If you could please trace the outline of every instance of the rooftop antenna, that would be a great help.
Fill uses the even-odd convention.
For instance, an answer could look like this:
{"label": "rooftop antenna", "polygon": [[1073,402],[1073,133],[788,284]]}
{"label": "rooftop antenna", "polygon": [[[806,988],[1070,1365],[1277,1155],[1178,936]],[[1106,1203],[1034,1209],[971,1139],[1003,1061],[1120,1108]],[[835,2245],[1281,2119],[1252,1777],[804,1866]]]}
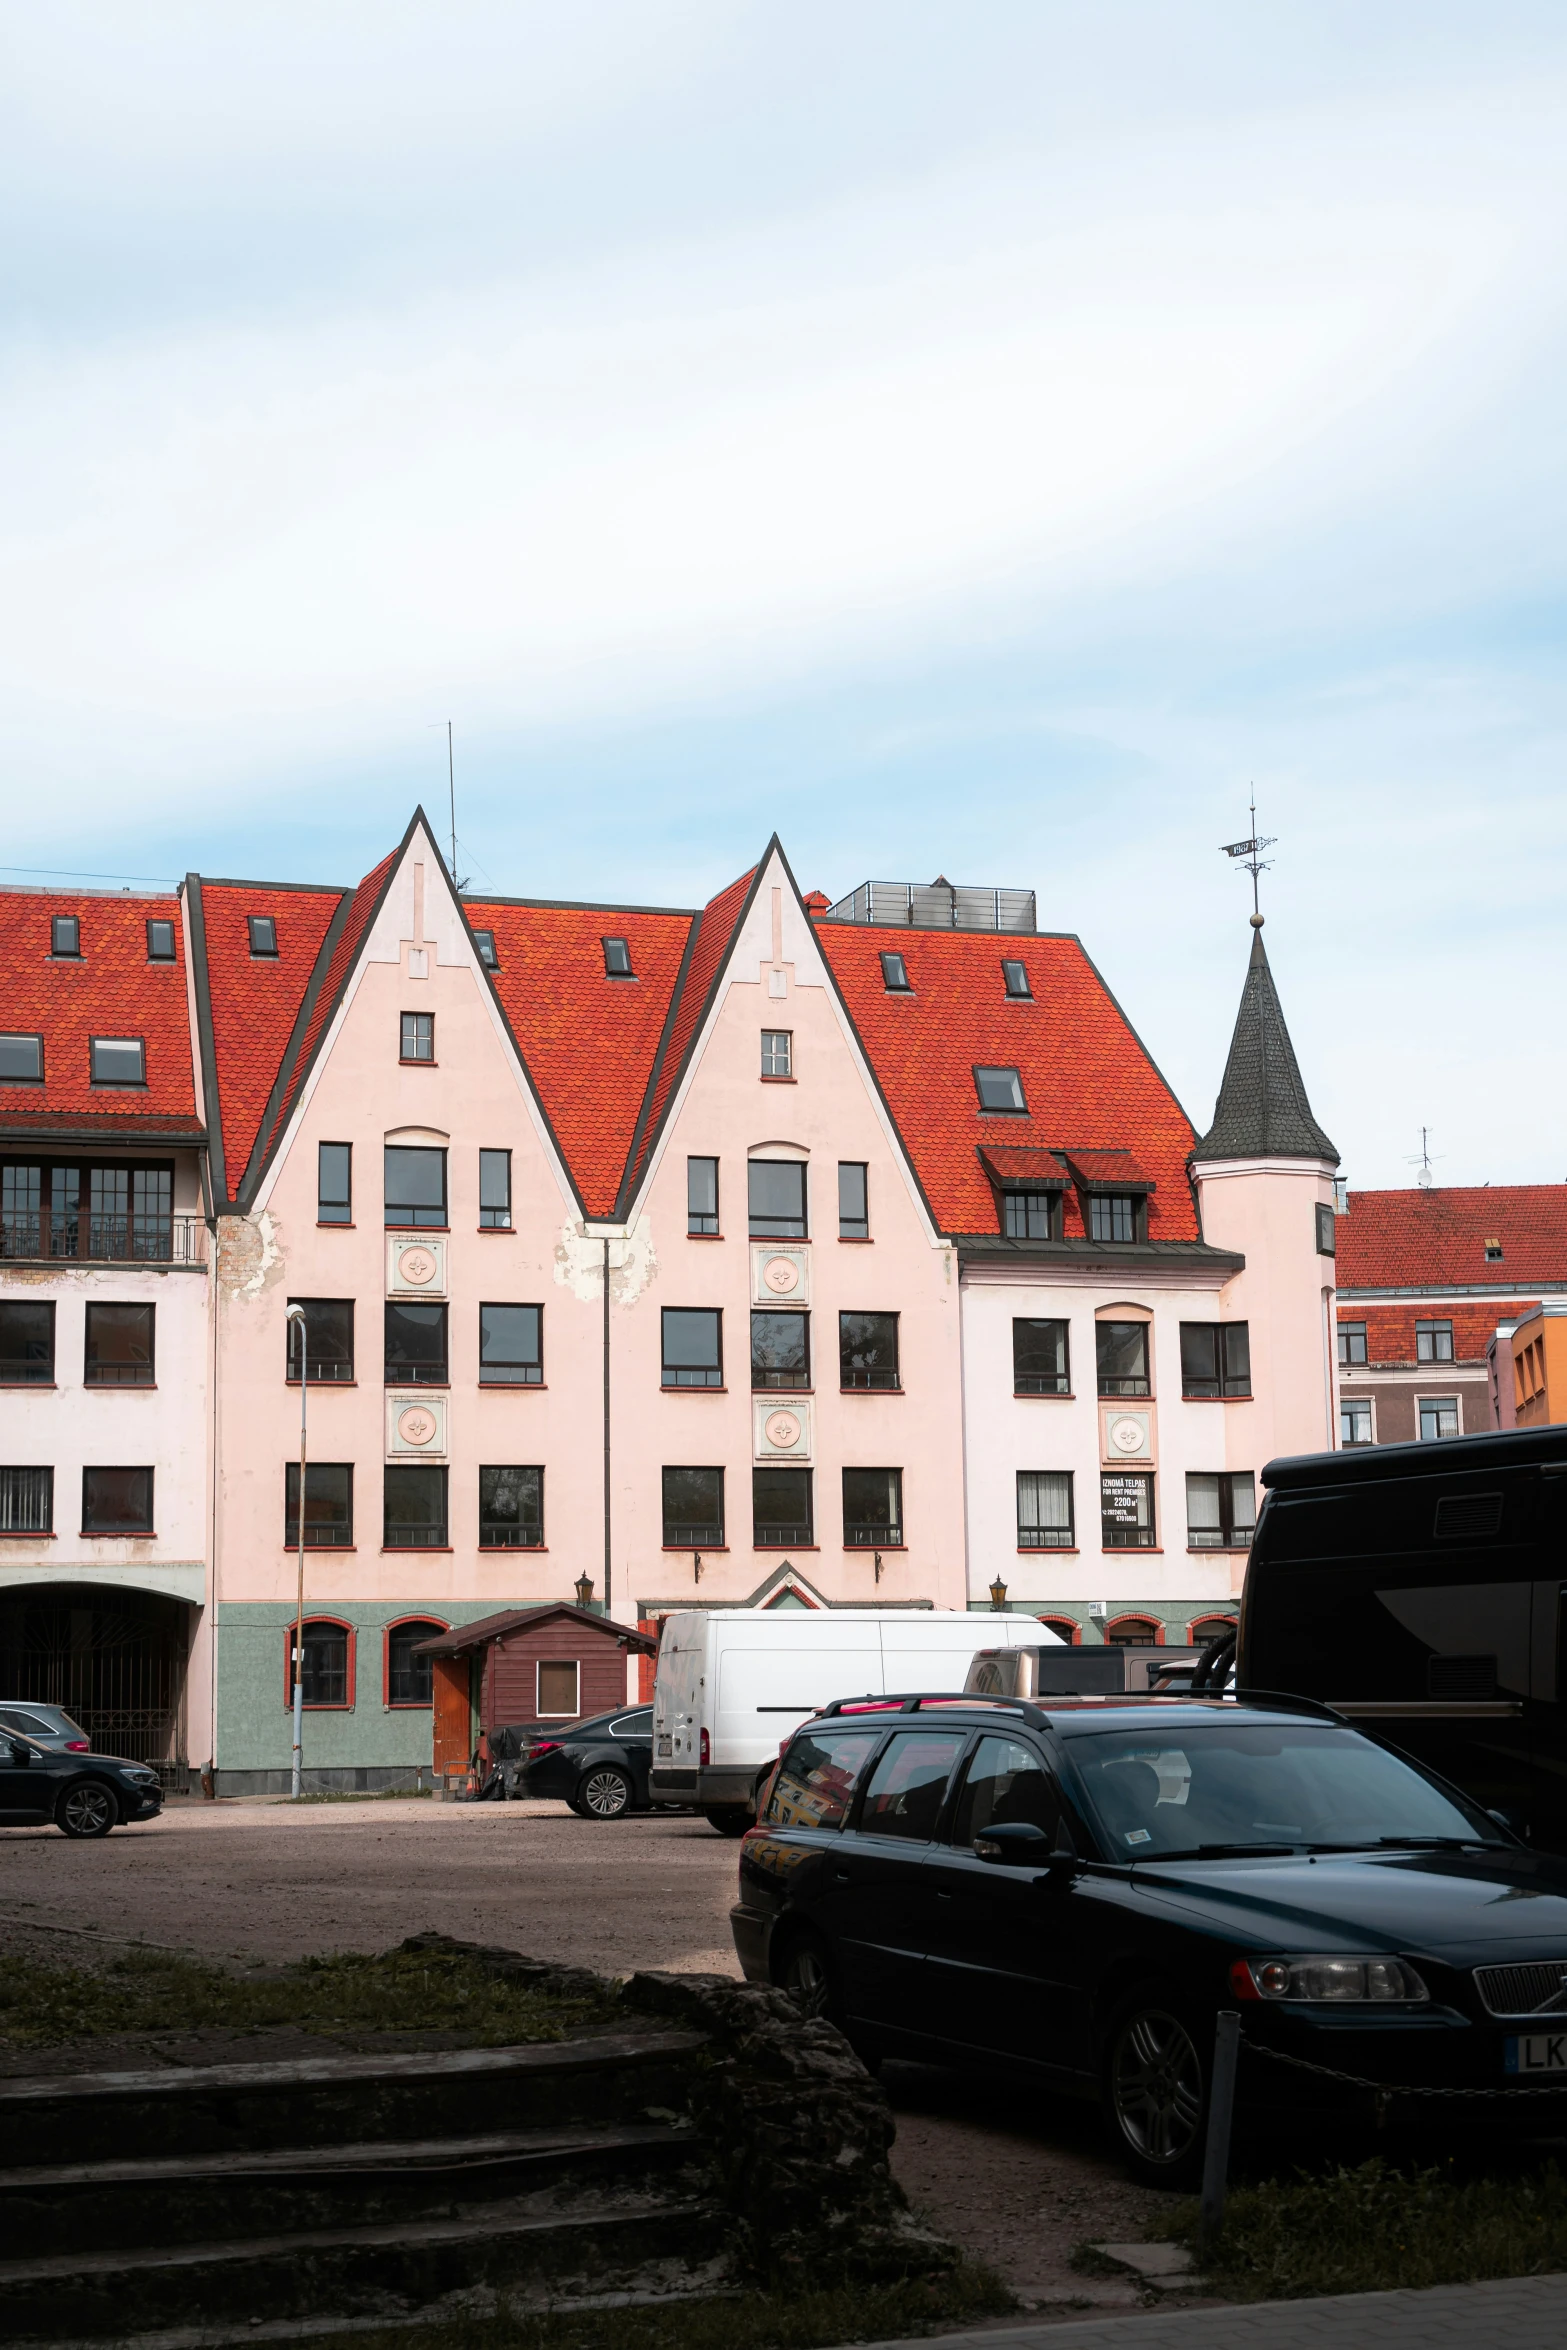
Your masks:
{"label": "rooftop antenna", "polygon": [[1253,881],[1254,910],[1250,921],[1253,928],[1260,931],[1265,921],[1260,912],[1259,893],[1260,872],[1271,868],[1272,860],[1264,858],[1260,852],[1276,844],[1276,836],[1260,836],[1257,832],[1254,786],[1250,803],[1251,837],[1223,846],[1221,851],[1230,858],[1241,862],[1242,869],[1250,873]]}
{"label": "rooftop antenna", "polygon": [[1434,1187],[1433,1158],[1429,1150],[1429,1130],[1424,1124],[1421,1128],[1421,1153],[1409,1155],[1405,1162],[1419,1167],[1417,1181],[1420,1188],[1429,1189]]}
{"label": "rooftop antenna", "polygon": [[459,894],[467,887],[467,878],[459,878],[457,871],[457,839],[455,827],[455,797],[453,727],[452,721],[448,720],[447,726],[448,740],[450,839],[450,865],[454,887]]}

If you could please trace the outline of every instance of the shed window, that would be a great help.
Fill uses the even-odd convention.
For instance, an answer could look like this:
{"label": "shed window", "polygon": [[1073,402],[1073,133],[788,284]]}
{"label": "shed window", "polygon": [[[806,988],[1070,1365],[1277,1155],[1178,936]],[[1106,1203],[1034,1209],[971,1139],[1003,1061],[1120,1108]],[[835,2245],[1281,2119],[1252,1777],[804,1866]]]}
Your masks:
{"label": "shed window", "polygon": [[276,958],[278,953],[275,918],[253,915],[247,918],[247,923],[250,955],[253,959]]}
{"label": "shed window", "polygon": [[537,1667],[537,1694],[536,1711],[539,1719],[572,1719],[579,1715],[580,1662],[573,1660],[539,1660]]}

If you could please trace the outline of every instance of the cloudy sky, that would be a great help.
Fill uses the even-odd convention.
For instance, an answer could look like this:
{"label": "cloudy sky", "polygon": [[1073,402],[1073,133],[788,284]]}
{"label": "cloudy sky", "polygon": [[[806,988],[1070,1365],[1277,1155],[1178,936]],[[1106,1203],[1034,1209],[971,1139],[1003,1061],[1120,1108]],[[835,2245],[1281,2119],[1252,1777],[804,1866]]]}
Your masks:
{"label": "cloudy sky", "polygon": [[781,832],[802,884],[838,895],[866,877],[1034,885],[1042,928],[1079,931],[1198,1124],[1209,1117],[1249,944],[1249,886],[1217,852],[1246,830],[1250,787],[1278,850],[1265,884],[1269,948],[1315,1105],[1355,1184],[1405,1183],[1425,1124],[1442,1183],[1567,1178],[1563,607],[1567,573],[1567,11],[1503,0],[926,5],[920,0],[635,0],[139,6],[0,0],[0,759],[12,869],[355,880],[424,801],[445,810],[447,718],[455,721],[462,870],[510,894],[698,904]]}

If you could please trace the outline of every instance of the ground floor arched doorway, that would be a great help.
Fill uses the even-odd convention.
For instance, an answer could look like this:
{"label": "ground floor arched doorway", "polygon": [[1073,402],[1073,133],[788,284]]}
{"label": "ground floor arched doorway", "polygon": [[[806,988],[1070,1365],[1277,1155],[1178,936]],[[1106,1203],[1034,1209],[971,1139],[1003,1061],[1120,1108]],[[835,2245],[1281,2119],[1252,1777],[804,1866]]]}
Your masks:
{"label": "ground floor arched doorway", "polygon": [[0,1589],[0,1697],[61,1705],[83,1726],[96,1750],[155,1765],[172,1787],[188,1780],[185,1702],[187,1668],[197,1610],[184,1601],[158,1593],[100,1585],[45,1583]]}

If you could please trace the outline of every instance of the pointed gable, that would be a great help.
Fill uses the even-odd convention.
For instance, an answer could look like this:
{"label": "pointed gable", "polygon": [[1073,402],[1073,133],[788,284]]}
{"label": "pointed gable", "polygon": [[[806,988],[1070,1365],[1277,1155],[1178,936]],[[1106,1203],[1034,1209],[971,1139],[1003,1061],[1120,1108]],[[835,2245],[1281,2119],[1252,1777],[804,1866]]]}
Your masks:
{"label": "pointed gable", "polygon": [[646,1169],[705,1017],[716,995],[724,965],[744,917],[761,865],[743,874],[710,901],[698,918],[684,974],[671,1006],[630,1164],[626,1168],[621,1204],[629,1197]]}
{"label": "pointed gable", "polygon": [[[688,911],[551,904],[469,898],[464,903],[471,927],[493,932],[497,962],[490,979],[588,1215],[611,1216],[696,917]],[[633,973],[628,979],[607,975],[603,942],[607,936],[626,940]]]}
{"label": "pointed gable", "polygon": [[1254,931],[1248,971],[1212,1125],[1195,1149],[1195,1158],[1205,1161],[1258,1157],[1301,1157],[1338,1162],[1338,1151],[1313,1117],[1264,949],[1259,918]]}
{"label": "pointed gable", "polygon": [[[202,881],[199,885],[205,946],[205,989],[216,1094],[210,1113],[219,1131],[222,1164],[232,1195],[238,1196],[330,926],[347,893],[225,880]],[[273,921],[277,952],[275,958],[251,955],[248,921],[254,915]]]}
{"label": "pointed gable", "polygon": [[[0,1085],[0,1122],[8,1134],[44,1137],[57,1132],[133,1140],[142,1136],[199,1141],[203,1129],[196,1108],[186,989],[185,948],[179,902],[173,895],[103,894],[0,890],[0,954],[7,976],[7,1004],[0,1023],[9,1033],[42,1037],[43,1081]],[[143,1040],[145,1086],[102,1088],[91,1083],[91,1039],[96,1036]],[[167,920],[175,927],[175,961],[149,962],[146,924],[149,919]],[[79,957],[55,957],[51,952],[53,916],[74,917],[79,925]]]}
{"label": "pointed gable", "polygon": [[[873,926],[827,919],[814,923],[815,936],[833,972],[940,1230],[953,1234],[995,1234],[1000,1227],[990,1169],[999,1162],[1064,1172],[1060,1159],[1102,1167],[1135,1164],[1150,1185],[1149,1240],[1194,1242],[1199,1230],[1185,1164],[1194,1137],[1190,1123],[1076,937]],[[982,1111],[973,1074],[977,1067],[1016,1068],[1027,1108],[1021,1114]],[[1002,956],[1025,963],[1032,995],[1025,1002],[1006,997]],[[910,988],[888,991],[880,959],[884,951],[903,956]],[[1083,1238],[1081,1202],[1067,1193],[1066,1237]]]}

